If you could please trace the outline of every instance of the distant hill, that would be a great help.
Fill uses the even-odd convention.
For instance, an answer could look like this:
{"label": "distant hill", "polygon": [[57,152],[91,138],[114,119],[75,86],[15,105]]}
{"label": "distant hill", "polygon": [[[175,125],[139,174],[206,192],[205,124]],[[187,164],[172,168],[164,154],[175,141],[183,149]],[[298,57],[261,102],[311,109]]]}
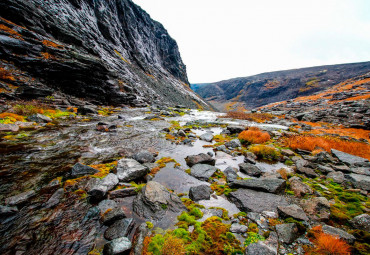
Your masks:
{"label": "distant hill", "polygon": [[192,84],[191,88],[197,93],[221,111],[235,110],[239,108],[251,109],[272,103],[309,95],[326,89],[350,78],[370,72],[370,62],[363,62],[357,63],[321,66],[264,73],[252,76],[231,79],[214,83]]}

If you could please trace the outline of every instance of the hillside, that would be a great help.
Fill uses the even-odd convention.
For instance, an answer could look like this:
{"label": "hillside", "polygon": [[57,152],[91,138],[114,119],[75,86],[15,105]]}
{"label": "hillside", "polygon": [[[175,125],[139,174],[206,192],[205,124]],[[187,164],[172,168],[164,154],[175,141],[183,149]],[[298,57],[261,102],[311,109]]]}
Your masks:
{"label": "hillside", "polygon": [[193,108],[208,106],[189,88],[186,67],[182,60],[176,43],[161,24],[151,19],[149,15],[130,0],[107,1],[49,0],[34,0],[30,1],[14,0],[5,0],[0,3],[0,95],[2,99],[41,99],[52,96],[61,106],[83,104],[78,98],[95,104],[140,106],[150,104],[182,105]]}
{"label": "hillside", "polygon": [[225,111],[245,108],[250,109],[276,102],[292,99],[297,97],[310,95],[316,92],[324,90],[345,80],[365,73],[370,71],[370,62],[335,65],[314,67],[274,72],[264,73],[252,76],[232,79],[213,83],[192,85],[193,90],[221,111]]}

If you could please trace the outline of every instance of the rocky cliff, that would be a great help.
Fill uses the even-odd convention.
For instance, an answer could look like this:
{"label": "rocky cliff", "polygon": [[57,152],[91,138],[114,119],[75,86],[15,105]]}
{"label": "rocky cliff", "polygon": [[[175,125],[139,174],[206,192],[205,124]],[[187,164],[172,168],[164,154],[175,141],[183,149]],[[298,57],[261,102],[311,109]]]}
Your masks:
{"label": "rocky cliff", "polygon": [[233,110],[239,107],[250,109],[272,103],[304,96],[310,95],[319,91],[322,91],[348,79],[363,74],[370,71],[370,62],[364,62],[362,63],[346,64],[305,68],[259,74],[252,76],[232,79],[214,83],[200,84],[193,84],[192,87],[197,93],[211,103],[221,111]]}
{"label": "rocky cliff", "polygon": [[129,0],[83,0],[1,0],[0,8],[0,93],[5,99],[54,97],[60,99],[61,103],[77,102],[76,98],[81,98],[93,103],[119,105],[123,104],[136,106],[152,103],[175,105],[182,105],[194,108],[200,106],[208,108],[208,105],[192,92],[188,84],[186,68],[181,59],[177,44],[170,36],[161,24],[151,19],[146,12]]}

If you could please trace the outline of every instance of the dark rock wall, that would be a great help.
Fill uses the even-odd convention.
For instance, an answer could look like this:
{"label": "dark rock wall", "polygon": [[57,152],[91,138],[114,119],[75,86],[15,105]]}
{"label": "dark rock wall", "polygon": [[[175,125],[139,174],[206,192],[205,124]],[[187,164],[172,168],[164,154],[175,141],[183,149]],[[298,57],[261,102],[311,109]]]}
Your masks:
{"label": "dark rock wall", "polygon": [[56,91],[102,104],[121,104],[140,105],[144,103],[154,103],[175,105],[180,104],[192,107],[198,106],[194,100],[206,107],[205,103],[190,90],[187,79],[186,68],[181,59],[177,44],[169,35],[164,27],[159,23],[151,19],[146,12],[129,0],[1,0],[0,5],[0,60],[1,68],[17,74],[11,83],[18,87],[16,96],[29,97],[40,94],[44,96]]}

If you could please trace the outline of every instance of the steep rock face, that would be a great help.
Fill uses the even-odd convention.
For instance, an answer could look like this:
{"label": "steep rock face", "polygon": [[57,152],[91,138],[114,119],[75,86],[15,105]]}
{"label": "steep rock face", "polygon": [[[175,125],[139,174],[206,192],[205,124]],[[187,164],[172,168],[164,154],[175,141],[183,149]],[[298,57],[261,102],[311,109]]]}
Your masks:
{"label": "steep rock face", "polygon": [[370,71],[370,62],[346,64],[305,68],[259,74],[252,76],[232,79],[214,83],[198,84],[191,84],[194,91],[211,103],[221,111],[236,109],[239,106],[249,109],[280,101],[287,100],[302,96],[310,95],[316,92],[324,90],[345,80],[356,76],[364,74]]}
{"label": "steep rock face", "polygon": [[180,104],[194,108],[200,105],[207,107],[205,103],[191,91],[188,84],[186,68],[181,59],[177,44],[169,35],[161,24],[151,19],[149,15],[130,0],[100,0],[32,0],[28,1],[16,0],[5,0],[0,2],[0,73],[0,92],[7,98],[33,98],[50,96],[55,93],[83,98],[95,103],[119,105],[121,104],[138,105],[145,103],[154,103],[175,105]]}

